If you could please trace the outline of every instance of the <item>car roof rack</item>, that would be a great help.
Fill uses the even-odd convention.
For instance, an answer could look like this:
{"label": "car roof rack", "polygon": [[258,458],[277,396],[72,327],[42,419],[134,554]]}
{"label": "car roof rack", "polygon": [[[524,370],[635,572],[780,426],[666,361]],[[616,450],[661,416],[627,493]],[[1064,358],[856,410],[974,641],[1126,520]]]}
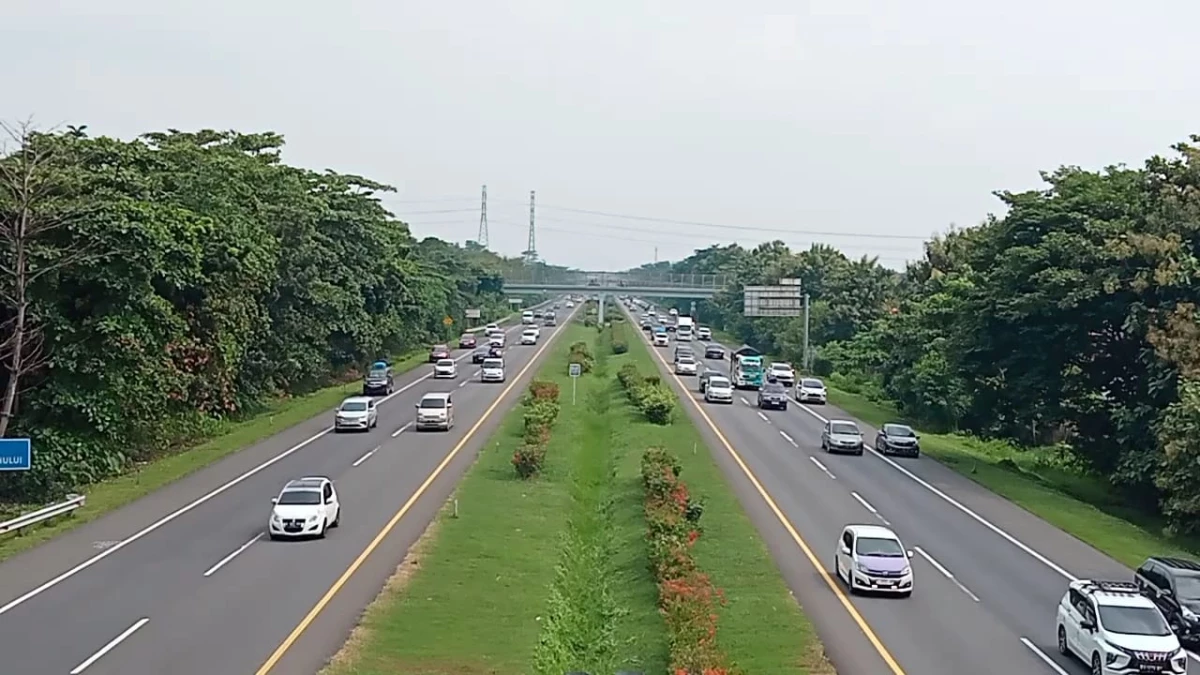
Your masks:
{"label": "car roof rack", "polygon": [[1080,589],[1085,592],[1094,592],[1099,591],[1112,594],[1141,595],[1141,591],[1136,583],[1124,581],[1096,580],[1082,580],[1080,584]]}

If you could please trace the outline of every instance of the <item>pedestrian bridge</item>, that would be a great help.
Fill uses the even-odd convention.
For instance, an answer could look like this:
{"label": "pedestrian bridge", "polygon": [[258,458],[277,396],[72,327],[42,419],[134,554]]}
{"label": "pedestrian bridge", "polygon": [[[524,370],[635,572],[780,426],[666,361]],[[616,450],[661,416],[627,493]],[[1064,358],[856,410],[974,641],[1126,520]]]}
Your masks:
{"label": "pedestrian bridge", "polygon": [[526,271],[504,275],[504,291],[513,294],[539,294],[549,292],[597,293],[654,297],[696,298],[705,299],[711,297],[728,286],[731,281],[727,275],[701,274],[685,274],[641,272],[615,272],[561,271],[531,268]]}

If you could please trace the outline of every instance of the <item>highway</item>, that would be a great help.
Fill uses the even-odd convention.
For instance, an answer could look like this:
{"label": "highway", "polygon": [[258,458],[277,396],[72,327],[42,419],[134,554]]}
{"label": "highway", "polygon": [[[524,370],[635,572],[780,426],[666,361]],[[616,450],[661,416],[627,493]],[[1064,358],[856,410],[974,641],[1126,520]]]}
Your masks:
{"label": "highway", "polygon": [[[933,460],[884,457],[868,447],[877,430],[856,419],[869,444],[864,456],[830,455],[820,449],[821,430],[826,419],[854,419],[832,405],[808,406],[791,401],[786,411],[759,411],[754,390],[735,392],[734,405],[706,404],[698,393],[697,377],[676,377],[670,367],[676,342],[654,350],[666,379],[686,397],[683,406],[709,440],[715,456],[768,545],[788,583],[815,624],[831,659],[842,675],[1082,674],[1090,671],[1082,663],[1060,656],[1055,645],[1055,611],[1071,578],[1132,579],[1132,570]],[[852,523],[888,525],[913,552],[914,591],[910,599],[850,596],[832,574],[833,557],[842,526]],[[728,361],[701,360],[703,366],[728,374]],[[1200,664],[1193,655],[1187,673],[1200,675]],[[694,342],[698,358],[706,342]]]}
{"label": "highway", "polygon": [[[533,366],[576,311],[561,309],[558,328],[544,328],[538,346],[517,346],[520,326],[509,328],[505,384],[481,384],[465,350],[453,353],[461,365],[457,380],[431,380],[429,366],[396,377],[396,392],[380,400],[379,428],[365,433],[330,434],[331,412],[299,425],[0,565],[0,641],[5,675],[193,675],[271,673],[290,675],[315,672],[339,649],[359,617],[440,507],[534,371]],[[341,524],[322,540],[272,542],[264,536],[272,499],[289,479],[320,474],[334,479],[344,511]],[[457,425],[449,432],[415,432],[408,429],[416,402],[427,392],[452,391]]]}

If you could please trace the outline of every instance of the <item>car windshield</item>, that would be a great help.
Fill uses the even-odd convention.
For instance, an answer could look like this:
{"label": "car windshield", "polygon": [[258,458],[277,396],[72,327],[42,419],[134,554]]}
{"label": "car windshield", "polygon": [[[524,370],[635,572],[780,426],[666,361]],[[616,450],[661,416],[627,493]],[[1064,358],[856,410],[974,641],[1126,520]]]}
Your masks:
{"label": "car windshield", "polygon": [[859,435],[859,430],[854,424],[848,423],[833,423],[831,426],[831,433],[836,434],[855,435]]}
{"label": "car windshield", "polygon": [[276,504],[283,505],[316,505],[321,503],[320,493],[315,490],[290,490],[282,492]]}
{"label": "car windshield", "polygon": [[823,388],[823,384],[821,380],[808,378],[801,381],[801,386],[805,388],[818,389]]}
{"label": "car windshield", "polygon": [[732,385],[729,380],[723,377],[714,377],[709,380],[709,388],[728,388]]}
{"label": "car windshield", "polygon": [[436,364],[437,366],[442,367],[453,367],[456,363],[450,359],[440,359]]}
{"label": "car windshield", "polygon": [[444,345],[435,345],[432,349],[432,351],[437,352],[443,352],[448,350],[448,348]]}
{"label": "car windshield", "polygon": [[679,364],[690,365],[695,365],[694,359],[690,356],[681,356],[679,360]]}
{"label": "car windshield", "polygon": [[342,403],[341,410],[345,412],[361,412],[367,410],[367,404],[363,401],[350,401]]}
{"label": "car windshield", "polygon": [[1182,601],[1200,601],[1200,576],[1194,575],[1176,575],[1176,582],[1178,599]]}
{"label": "car windshield", "polygon": [[769,383],[763,386],[762,391],[765,393],[777,394],[781,394],[785,392],[785,388],[781,385],[777,383]]}
{"label": "car windshield", "polygon": [[373,378],[381,378],[386,377],[387,373],[386,368],[376,368],[378,369],[373,369],[369,372],[368,377]]}
{"label": "car windshield", "polygon": [[428,397],[422,399],[419,405],[424,409],[442,409],[446,407],[446,399],[439,397]]}
{"label": "car windshield", "polygon": [[1171,630],[1158,610],[1153,607],[1136,607],[1105,605],[1098,606],[1100,624],[1110,632],[1131,635],[1156,636],[1166,636],[1171,634]]}
{"label": "car windshield", "polygon": [[905,425],[892,424],[888,424],[883,427],[884,433],[889,436],[902,437],[911,437],[915,436],[915,432],[909,427]]}
{"label": "car windshield", "polygon": [[503,367],[503,362],[498,359],[489,359],[484,361],[483,368],[492,369],[499,369]]}
{"label": "car windshield", "polygon": [[790,365],[786,364],[775,363],[770,366],[773,371],[789,371],[792,369]]}
{"label": "car windshield", "polygon": [[896,557],[905,557],[905,551],[897,540],[889,538],[859,537],[856,541],[856,553],[861,556]]}
{"label": "car windshield", "polygon": [[474,334],[466,333],[468,334],[463,334],[460,338],[460,340],[472,340],[475,338]]}

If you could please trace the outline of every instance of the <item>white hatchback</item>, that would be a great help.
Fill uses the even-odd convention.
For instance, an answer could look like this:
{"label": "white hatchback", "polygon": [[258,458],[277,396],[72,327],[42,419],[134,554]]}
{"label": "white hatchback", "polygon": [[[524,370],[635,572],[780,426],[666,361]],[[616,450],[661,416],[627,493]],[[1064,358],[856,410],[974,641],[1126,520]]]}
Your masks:
{"label": "white hatchback", "polygon": [[835,575],[847,585],[852,593],[863,591],[893,593],[905,598],[912,594],[914,580],[910,560],[914,553],[906,550],[896,534],[886,527],[871,525],[848,525],[843,529],[835,554]]}
{"label": "white hatchback", "polygon": [[520,343],[522,345],[536,345],[538,340],[539,335],[538,331],[531,329],[527,329],[522,332]]}
{"label": "white hatchback", "polygon": [[452,359],[441,359],[434,364],[434,379],[443,379],[447,378],[452,379],[457,377],[457,363]]}
{"label": "white hatchback", "polygon": [[331,479],[321,476],[314,476],[290,481],[285,486],[278,497],[272,499],[273,506],[268,526],[268,533],[271,539],[311,536],[324,537],[327,529],[337,527],[340,523],[340,501]]}
{"label": "white hatchback", "polygon": [[500,383],[504,382],[506,378],[503,360],[498,358],[488,358],[483,361],[480,372],[480,378],[481,382],[495,382]]}

